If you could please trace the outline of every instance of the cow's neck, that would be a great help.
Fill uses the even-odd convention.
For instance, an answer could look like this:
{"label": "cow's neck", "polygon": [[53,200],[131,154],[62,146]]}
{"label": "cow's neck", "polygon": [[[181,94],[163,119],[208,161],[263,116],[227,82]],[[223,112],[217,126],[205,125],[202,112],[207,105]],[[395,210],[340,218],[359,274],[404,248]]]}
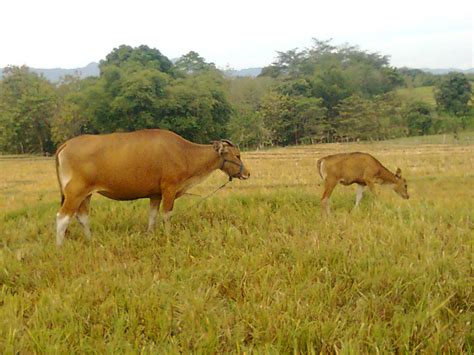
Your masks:
{"label": "cow's neck", "polygon": [[207,175],[216,170],[220,167],[222,159],[215,150],[212,145],[203,145],[195,144],[192,149],[190,149],[187,155],[187,158],[189,166],[189,176],[198,176]]}

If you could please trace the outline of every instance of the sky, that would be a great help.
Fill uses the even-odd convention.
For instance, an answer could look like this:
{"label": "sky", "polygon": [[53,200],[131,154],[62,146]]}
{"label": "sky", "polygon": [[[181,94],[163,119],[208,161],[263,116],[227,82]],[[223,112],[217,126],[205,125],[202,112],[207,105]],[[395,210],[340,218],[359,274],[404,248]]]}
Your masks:
{"label": "sky", "polygon": [[323,40],[332,38],[335,45],[346,43],[358,45],[361,49],[391,56],[390,64],[397,67],[428,68],[453,68],[466,69],[474,67],[474,0],[431,1],[419,0],[354,0],[350,1],[330,0],[259,0],[196,0],[192,1],[176,0],[114,0],[3,0],[0,9],[0,67],[11,65],[25,65],[36,68],[77,68],[102,59],[115,48],[122,44],[137,46],[144,44],[158,49],[170,59],[178,58],[192,50],[219,67],[239,69],[265,66],[273,63],[277,51],[311,47],[313,37]]}

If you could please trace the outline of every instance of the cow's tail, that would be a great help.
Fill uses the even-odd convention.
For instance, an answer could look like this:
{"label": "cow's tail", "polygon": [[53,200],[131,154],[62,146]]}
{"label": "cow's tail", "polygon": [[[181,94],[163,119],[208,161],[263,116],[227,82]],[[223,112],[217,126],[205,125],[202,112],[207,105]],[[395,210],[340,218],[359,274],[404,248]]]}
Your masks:
{"label": "cow's tail", "polygon": [[323,177],[322,169],[324,161],[324,158],[317,160],[317,166],[318,172],[322,179],[324,180],[324,175]]}
{"label": "cow's tail", "polygon": [[61,206],[63,205],[65,198],[61,181],[59,173],[59,153],[63,150],[66,145],[67,144],[62,144],[57,150],[55,154],[55,161],[56,173],[59,186],[60,190],[61,198]]}

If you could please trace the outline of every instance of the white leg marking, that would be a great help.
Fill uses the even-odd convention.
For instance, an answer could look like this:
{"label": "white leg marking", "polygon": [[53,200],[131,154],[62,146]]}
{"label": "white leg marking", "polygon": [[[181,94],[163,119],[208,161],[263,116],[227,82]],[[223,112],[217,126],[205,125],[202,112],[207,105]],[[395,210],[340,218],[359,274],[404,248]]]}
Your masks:
{"label": "white leg marking", "polygon": [[150,206],[148,222],[148,230],[149,232],[153,231],[155,224],[156,218],[158,214],[158,208],[155,208]]}
{"label": "white leg marking", "polygon": [[169,220],[173,213],[174,212],[170,211],[165,213],[164,212],[163,218],[165,230],[165,233],[168,234],[170,229],[170,222]]}
{"label": "white leg marking", "polygon": [[56,242],[57,246],[61,246],[63,242],[65,233],[68,225],[71,219],[71,216],[66,215],[62,215],[58,213],[57,215],[56,222],[56,232],[57,230],[56,238]]}
{"label": "white leg marking", "polygon": [[163,216],[164,220],[167,221],[170,219],[173,214],[173,211],[167,211],[169,212],[165,212]]}
{"label": "white leg marking", "polygon": [[358,206],[363,196],[363,192],[365,188],[363,185],[357,184],[356,197],[356,198],[355,206]]}
{"label": "white leg marking", "polygon": [[82,226],[84,230],[84,233],[87,239],[91,239],[91,233],[89,223],[89,218],[88,214],[78,214],[76,216],[78,220]]}
{"label": "white leg marking", "polygon": [[330,215],[330,211],[329,200],[330,199],[326,198],[322,200],[323,210],[326,215]]}

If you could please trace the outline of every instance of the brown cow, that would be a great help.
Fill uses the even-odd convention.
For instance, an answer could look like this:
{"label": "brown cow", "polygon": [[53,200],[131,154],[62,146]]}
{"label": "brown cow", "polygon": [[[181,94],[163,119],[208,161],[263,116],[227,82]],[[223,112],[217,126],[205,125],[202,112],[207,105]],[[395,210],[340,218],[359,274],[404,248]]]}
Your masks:
{"label": "brown cow", "polygon": [[215,170],[219,169],[225,172],[231,178],[248,179],[250,174],[241,161],[239,149],[227,140],[216,141],[209,145],[195,144],[167,130],[152,129],[126,133],[117,133],[102,135],[83,135],[69,140],[59,147],[56,153],[56,169],[62,197],[61,207],[57,215],[57,232],[56,239],[57,245],[61,245],[68,225],[72,217],[76,215],[85,232],[86,237],[91,238],[88,220],[90,196],[95,192],[115,200],[131,200],[143,198],[150,198],[148,230],[153,229],[160,204],[163,199],[164,222],[166,227],[176,198],[180,197],[190,188],[204,179]]}
{"label": "brown cow", "polygon": [[317,165],[319,173],[325,183],[324,191],[322,197],[322,204],[325,210],[326,214],[329,214],[329,198],[333,190],[338,183],[345,185],[358,184],[356,195],[356,201],[355,205],[358,206],[363,194],[364,189],[367,185],[371,192],[375,193],[374,184],[390,185],[396,193],[405,199],[409,198],[407,190],[407,182],[401,175],[401,171],[398,167],[395,175],[392,173],[370,154],[358,152],[352,153],[344,153],[327,156],[318,160]]}

